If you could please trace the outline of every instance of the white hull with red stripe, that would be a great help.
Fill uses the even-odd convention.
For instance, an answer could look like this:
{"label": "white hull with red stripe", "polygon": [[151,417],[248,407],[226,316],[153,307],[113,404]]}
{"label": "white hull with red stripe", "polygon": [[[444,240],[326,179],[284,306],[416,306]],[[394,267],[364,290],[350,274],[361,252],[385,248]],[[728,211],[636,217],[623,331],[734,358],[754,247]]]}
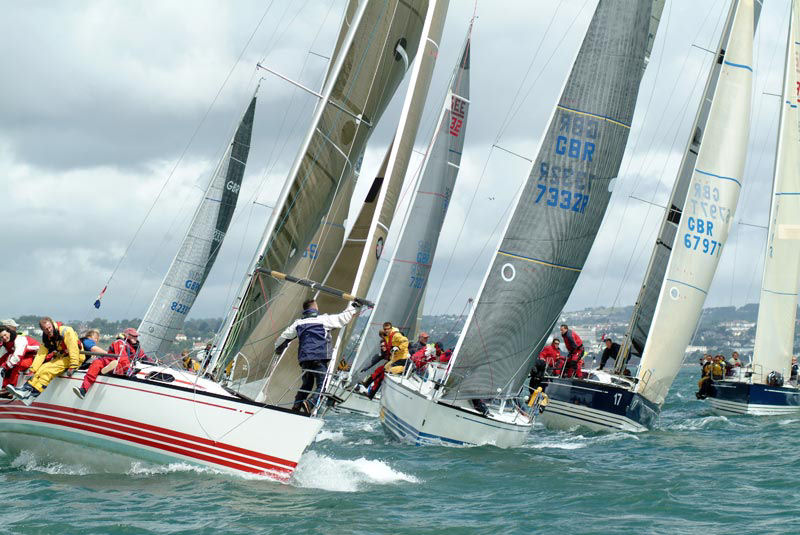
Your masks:
{"label": "white hull with red stripe", "polygon": [[[0,401],[0,448],[11,454],[26,443],[20,437],[41,437],[67,443],[62,450],[66,453],[78,446],[85,446],[155,463],[185,462],[220,470],[265,475],[284,480],[290,477],[304,451],[312,442],[323,424],[321,419],[298,415],[283,409],[256,403],[229,393],[218,384],[190,373],[159,367],[146,367],[133,378],[101,375],[82,401],[73,392],[73,388],[81,385],[85,373],[77,372],[72,378],[58,377],[29,407],[18,401]],[[168,384],[145,378],[159,372],[173,378]]]}

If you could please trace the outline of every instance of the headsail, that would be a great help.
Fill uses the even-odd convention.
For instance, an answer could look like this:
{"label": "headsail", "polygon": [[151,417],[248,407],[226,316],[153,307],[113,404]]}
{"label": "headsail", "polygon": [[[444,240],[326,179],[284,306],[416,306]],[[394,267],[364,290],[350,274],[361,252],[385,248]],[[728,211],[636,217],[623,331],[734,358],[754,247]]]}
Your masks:
{"label": "headsail", "polygon": [[146,353],[160,355],[170,350],[215,261],[235,210],[249,152],[256,102],[254,95],[226,152],[214,172],[181,246],[139,327],[141,346]]}
{"label": "headsail", "polygon": [[789,28],[785,64],[783,89],[770,214],[770,218],[753,356],[754,380],[764,383],[770,371],[778,371],[788,379],[793,352],[800,269],[800,179],[800,136],[798,130],[798,83],[800,79],[798,49],[800,34],[798,30],[798,2],[793,0]]}
{"label": "headsail", "polygon": [[683,203],[670,210],[668,217],[676,221],[677,229],[673,239],[667,243],[671,253],[659,293],[640,367],[636,391],[661,406],[679,369],[699,318],[732,222],[741,187],[748,143],[752,86],[752,67],[754,20],[753,0],[733,0],[729,38],[720,48],[725,52],[718,57],[722,64],[718,83],[713,94],[706,127]]}
{"label": "headsail", "polygon": [[[304,257],[311,262],[311,269],[327,272],[334,257],[324,250],[327,266],[322,265],[321,251],[312,247],[314,236],[327,231],[321,227],[336,228],[336,223],[325,225],[326,219],[335,216],[334,200],[352,184],[353,168],[363,151],[374,124],[381,116],[417,50],[427,2],[422,0],[410,2],[389,0],[361,2],[345,23],[349,25],[344,38],[340,39],[310,130],[281,194],[234,308],[227,321],[223,335],[222,360],[226,362],[241,354],[249,364],[251,379],[261,378],[273,365],[274,339],[299,313],[300,301],[284,298],[291,290],[268,277],[254,275],[255,267],[265,267],[296,275],[295,269]],[[276,381],[277,397],[297,386]],[[338,251],[341,238],[333,250]]]}
{"label": "headsail", "polygon": [[[616,367],[616,373],[622,373],[630,355],[641,356],[645,346],[672,248],[678,228],[681,212],[687,197],[701,143],[705,136],[710,109],[722,70],[723,62],[718,60],[712,64],[691,133],[668,204],[669,208],[662,222],[640,292],[635,303],[628,331],[618,357]],[[731,9],[725,25],[722,31],[717,51],[717,58],[723,58],[729,38],[733,21],[734,4]],[[757,28],[760,10],[756,3],[753,30]]]}
{"label": "headsail", "polygon": [[403,332],[411,337],[415,328],[436,247],[458,173],[463,149],[469,103],[469,77],[470,39],[468,35],[458,64],[453,73],[448,92],[440,114],[401,230],[388,271],[382,283],[366,336],[362,337],[352,364],[353,369],[358,370],[363,363],[376,349],[375,338],[368,333],[386,321],[390,321]]}
{"label": "headsail", "polygon": [[451,365],[449,397],[468,398],[515,394],[529,370],[528,362],[556,321],[582,269],[604,215],[620,165],[631,125],[653,21],[653,8],[659,9],[664,3],[635,0],[600,0],[526,183],[515,202],[513,212],[457,346]]}

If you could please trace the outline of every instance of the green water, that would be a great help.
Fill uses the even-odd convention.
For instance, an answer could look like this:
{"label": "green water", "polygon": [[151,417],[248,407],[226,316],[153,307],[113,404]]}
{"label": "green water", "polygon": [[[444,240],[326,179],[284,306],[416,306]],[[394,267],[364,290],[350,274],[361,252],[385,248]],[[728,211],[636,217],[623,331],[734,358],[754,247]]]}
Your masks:
{"label": "green water", "polygon": [[799,417],[760,418],[716,416],[693,396],[697,369],[682,369],[656,430],[641,435],[552,432],[537,425],[524,447],[508,451],[490,447],[466,449],[406,446],[387,437],[377,420],[333,415],[303,459],[290,485],[217,473],[180,465],[156,468],[133,464],[126,473],[105,473],[100,462],[83,465],[52,464],[25,452],[15,458],[0,457],[0,533],[248,534],[257,533],[327,534],[418,533],[454,534],[559,533],[703,534],[800,533],[800,483],[797,478]]}

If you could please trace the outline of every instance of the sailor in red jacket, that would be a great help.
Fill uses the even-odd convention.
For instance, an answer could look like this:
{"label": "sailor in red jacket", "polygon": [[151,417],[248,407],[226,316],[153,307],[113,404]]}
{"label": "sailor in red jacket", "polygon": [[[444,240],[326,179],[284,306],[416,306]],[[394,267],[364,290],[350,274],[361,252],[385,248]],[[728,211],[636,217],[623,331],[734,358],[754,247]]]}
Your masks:
{"label": "sailor in red jacket", "polygon": [[16,386],[20,373],[27,369],[31,366],[40,346],[39,342],[31,337],[17,333],[17,325],[8,321],[0,326],[0,377],[2,377],[2,387],[4,388],[10,384]]}
{"label": "sailor in red jacket", "polygon": [[103,368],[117,359],[117,363],[112,373],[119,375],[123,375],[127,373],[131,366],[131,364],[141,360],[149,362],[144,352],[140,349],[138,339],[139,333],[133,328],[128,328],[123,331],[125,338],[116,340],[112,344],[109,349],[108,353],[116,356],[97,357],[90,366],[85,376],[81,387],[76,387],[72,390],[79,398],[83,399],[87,392],[95,382],[99,374]]}
{"label": "sailor in red jacket", "polygon": [[551,344],[544,347],[540,353],[539,358],[545,361],[548,370],[551,370],[556,367],[557,361],[563,357],[560,350],[560,340],[557,338],[553,338]]}
{"label": "sailor in red jacket", "polygon": [[568,354],[565,371],[565,375],[570,378],[574,375],[579,378],[582,377],[581,363],[584,353],[584,347],[581,338],[572,329],[571,331],[565,323],[560,326],[560,331],[564,340]]}

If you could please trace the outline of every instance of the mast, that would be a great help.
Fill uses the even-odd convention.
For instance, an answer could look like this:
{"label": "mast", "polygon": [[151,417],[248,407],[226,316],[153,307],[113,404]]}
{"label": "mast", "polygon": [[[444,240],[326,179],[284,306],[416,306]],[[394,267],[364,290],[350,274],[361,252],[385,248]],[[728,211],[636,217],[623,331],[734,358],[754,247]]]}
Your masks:
{"label": "mast", "polygon": [[798,132],[798,67],[797,44],[800,39],[797,24],[796,0],[793,0],[790,12],[778,133],[768,234],[765,246],[765,259],[761,289],[753,357],[753,380],[766,384],[767,375],[772,371],[777,371],[788,378],[793,354],[798,287],[800,272],[800,188],[800,136]]}
{"label": "mast", "polygon": [[375,348],[374,338],[367,333],[387,320],[407,335],[412,336],[421,306],[424,292],[427,287],[429,273],[458,173],[463,149],[469,105],[469,72],[472,23],[471,22],[459,61],[453,72],[447,93],[440,112],[433,135],[428,146],[422,168],[404,219],[387,273],[382,282],[370,324],[366,325],[367,334],[362,336],[350,368],[357,372],[363,362],[373,353]]}
{"label": "mast", "polygon": [[678,211],[670,210],[669,217],[676,221],[677,230],[672,241],[667,242],[671,251],[642,356],[636,391],[659,406],[663,404],[667,393],[679,370],[699,318],[732,222],[742,183],[749,134],[752,85],[752,64],[754,21],[753,0],[740,0],[736,3],[729,37],[722,56],[717,59],[722,63],[718,83],[712,98],[707,124],[683,202]]}
{"label": "mast", "polygon": [[[716,61],[712,64],[691,132],[668,204],[669,208],[664,215],[643,282],[632,312],[631,320],[615,363],[615,373],[622,374],[631,355],[641,356],[644,349],[672,247],[678,228],[683,206],[686,201],[697,158],[707,127],[712,101],[718,85],[727,46],[729,40],[737,4],[735,0],[731,4],[725,24],[721,33],[716,55]],[[760,11],[760,3],[756,3],[754,14],[753,32],[757,27]]]}
{"label": "mast", "polygon": [[[343,233],[339,219],[345,213],[359,158],[363,153],[374,123],[378,121],[417,51],[427,1],[405,2],[389,0],[385,2],[367,1],[359,3],[352,16],[346,16],[339,43],[309,130],[282,191],[221,336],[221,360],[226,362],[241,354],[249,364],[250,373],[246,382],[258,380],[267,372],[275,372],[278,360],[274,358],[274,341],[283,329],[298,315],[305,287],[290,288],[255,272],[257,267],[273,269],[295,276],[305,276],[310,270],[326,273],[341,244],[342,237],[321,248],[313,248],[317,236],[324,241],[331,228]],[[268,402],[278,403],[288,390],[294,390],[299,373],[272,373]]]}
{"label": "mast", "polygon": [[172,348],[176,335],[183,327],[185,320],[212,268],[235,211],[249,153],[256,102],[256,95],[254,94],[226,151],[213,173],[183,241],[150,305],[139,327],[141,348],[148,354],[163,355]]}
{"label": "mast", "polygon": [[448,398],[482,398],[516,394],[529,370],[530,356],[538,351],[564,306],[583,267],[605,213],[625,149],[647,55],[664,2],[644,2],[636,0],[600,0],[552,117],[527,181],[514,201],[512,212],[451,360]]}

